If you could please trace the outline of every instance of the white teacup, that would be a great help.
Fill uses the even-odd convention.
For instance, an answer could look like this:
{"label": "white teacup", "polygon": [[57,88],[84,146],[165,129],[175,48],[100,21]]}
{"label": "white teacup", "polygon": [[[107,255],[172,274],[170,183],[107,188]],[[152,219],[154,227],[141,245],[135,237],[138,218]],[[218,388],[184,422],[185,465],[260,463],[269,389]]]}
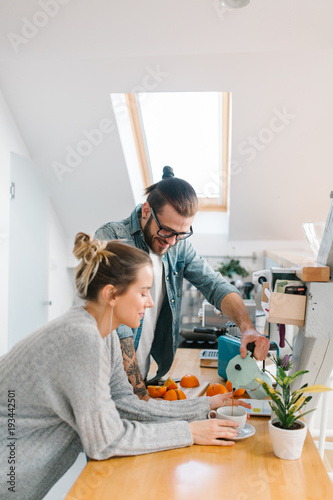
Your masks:
{"label": "white teacup", "polygon": [[228,406],[226,407],[221,407],[216,410],[211,410],[208,415],[208,418],[215,418],[234,421],[238,423],[239,425],[237,428],[240,432],[246,424],[248,412],[243,408],[238,406],[236,407]]}

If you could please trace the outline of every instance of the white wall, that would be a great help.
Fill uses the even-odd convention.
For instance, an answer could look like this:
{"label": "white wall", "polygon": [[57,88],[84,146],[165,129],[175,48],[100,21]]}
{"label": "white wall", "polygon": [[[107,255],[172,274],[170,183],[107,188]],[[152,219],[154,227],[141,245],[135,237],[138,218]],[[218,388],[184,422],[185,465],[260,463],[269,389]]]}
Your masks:
{"label": "white wall", "polygon": [[10,201],[9,246],[9,275],[8,308],[8,349],[27,335],[47,322],[48,284],[48,254],[49,198],[45,187],[33,161],[20,155],[12,153],[11,158],[10,179],[15,187],[15,194]]}
{"label": "white wall", "polygon": [[8,295],[9,277],[8,273],[9,263],[9,193],[10,165],[11,151],[25,156],[29,156],[29,154],[11,114],[3,95],[0,90],[0,188],[0,284],[0,355],[6,353],[8,342],[7,336],[8,326]]}
{"label": "white wall", "polygon": [[49,239],[49,297],[50,305],[48,311],[48,319],[49,321],[59,316],[67,311],[73,304],[75,300],[75,295],[73,283],[73,271],[70,267],[69,249],[74,245],[66,239],[63,228],[60,223],[57,215],[51,205],[50,210]]}

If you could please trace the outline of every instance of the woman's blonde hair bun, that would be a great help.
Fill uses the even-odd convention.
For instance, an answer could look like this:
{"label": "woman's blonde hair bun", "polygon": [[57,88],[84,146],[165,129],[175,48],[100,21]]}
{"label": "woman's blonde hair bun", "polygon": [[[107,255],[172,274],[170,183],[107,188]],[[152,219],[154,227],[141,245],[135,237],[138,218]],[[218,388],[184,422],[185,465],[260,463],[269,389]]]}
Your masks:
{"label": "woman's blonde hair bun", "polygon": [[73,254],[78,260],[82,260],[76,269],[77,275],[76,284],[77,292],[81,298],[85,298],[87,294],[88,286],[95,277],[101,262],[105,259],[105,264],[109,265],[109,259],[114,254],[106,249],[108,242],[94,239],[89,235],[81,232],[76,235],[74,245]]}

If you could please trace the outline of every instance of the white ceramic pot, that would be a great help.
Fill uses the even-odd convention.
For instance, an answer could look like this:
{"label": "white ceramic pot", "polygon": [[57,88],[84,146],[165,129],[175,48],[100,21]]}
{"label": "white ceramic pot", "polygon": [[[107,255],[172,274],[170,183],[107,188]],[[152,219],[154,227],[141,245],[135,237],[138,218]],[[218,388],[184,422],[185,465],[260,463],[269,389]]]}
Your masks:
{"label": "white ceramic pot", "polygon": [[277,428],[272,424],[278,420],[274,419],[269,421],[269,431],[271,438],[273,446],[274,453],[278,458],[289,460],[293,460],[297,459],[301,457],[303,447],[307,432],[307,427],[304,421],[296,420],[302,427],[302,428],[294,430],[289,430]]}

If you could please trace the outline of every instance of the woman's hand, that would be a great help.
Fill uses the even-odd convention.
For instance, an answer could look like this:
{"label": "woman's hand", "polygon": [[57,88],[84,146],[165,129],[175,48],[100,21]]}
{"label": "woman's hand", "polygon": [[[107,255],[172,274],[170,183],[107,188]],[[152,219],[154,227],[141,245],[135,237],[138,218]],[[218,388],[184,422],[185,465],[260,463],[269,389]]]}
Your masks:
{"label": "woman's hand", "polygon": [[[209,419],[211,420],[194,421],[189,423],[193,438],[195,444],[202,445],[233,446],[235,442],[231,440],[239,435],[237,428],[239,424],[233,421],[218,419]],[[228,441],[224,441],[223,439],[228,439]]]}
{"label": "woman's hand", "polygon": [[[209,397],[210,403],[210,410],[215,410],[220,407],[225,406],[231,406],[232,404],[232,392],[224,394],[220,394],[213,396]],[[234,398],[233,402],[234,406],[242,406],[246,408],[251,409],[251,405],[249,404]]]}

